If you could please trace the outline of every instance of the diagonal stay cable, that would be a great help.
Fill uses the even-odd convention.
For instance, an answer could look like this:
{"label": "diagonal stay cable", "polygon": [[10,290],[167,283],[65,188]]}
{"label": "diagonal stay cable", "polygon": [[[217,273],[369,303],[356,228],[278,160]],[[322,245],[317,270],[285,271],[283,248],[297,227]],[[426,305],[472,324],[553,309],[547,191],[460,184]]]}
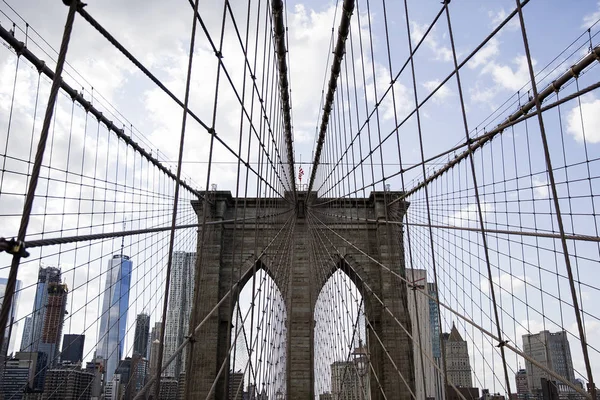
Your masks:
{"label": "diagonal stay cable", "polygon": [[[103,36],[139,69],[180,107],[184,108],[184,103],[138,60],[126,48],[86,11],[81,7],[76,11],[87,21]],[[247,161],[243,160],[240,155],[235,152],[217,133],[213,127],[209,127],[201,118],[196,115],[193,111],[189,110],[189,115],[198,123],[213,137],[230,153],[237,159],[241,161],[247,169],[251,171],[261,179],[267,186],[271,188],[282,197],[285,197],[280,193],[269,183],[264,180]],[[218,63],[222,66],[222,61]]]}
{"label": "diagonal stay cable", "polygon": [[[125,134],[124,129],[118,127],[101,112],[88,101],[84,99],[83,94],[74,89],[68,84],[64,80],[60,79],[60,88],[70,96],[72,100],[80,104],[84,109],[95,117],[110,130],[159,169],[175,181],[178,178],[156,158],[143,148],[129,136]],[[49,79],[54,80],[55,73],[40,59],[27,48],[25,43],[20,41],[10,34],[4,27],[0,26],[0,37],[19,54],[24,57],[37,68],[38,71],[48,77]],[[202,198],[201,194],[184,181],[179,181],[181,185],[191,192],[195,194],[198,198]]]}
{"label": "diagonal stay cable", "polygon": [[[415,288],[416,291],[431,300],[435,302],[441,307],[449,311],[453,314],[478,330],[503,346],[507,348],[542,370],[554,378],[568,386],[587,399],[593,400],[591,395],[579,387],[555,372],[551,370],[506,341],[502,342],[497,336],[472,320],[423,290]],[[411,282],[377,260],[358,247],[353,243],[336,232],[312,213],[313,217],[323,226],[351,247],[389,273],[393,276],[412,286]]]}
{"label": "diagonal stay cable", "polygon": [[279,84],[282,112],[283,110],[283,122],[285,139],[287,151],[287,159],[289,171],[292,181],[291,185],[293,190],[294,199],[297,199],[295,179],[294,154],[293,145],[291,116],[290,93],[287,62],[286,57],[287,52],[285,40],[285,34],[286,30],[283,19],[283,0],[272,0],[272,6],[273,20],[276,52],[278,61]]}
{"label": "diagonal stay cable", "polygon": [[308,193],[312,190],[318,167],[325,139],[328,124],[337,85],[337,80],[341,70],[341,64],[345,51],[345,45],[350,29],[350,21],[354,8],[354,0],[344,0],[342,16],[339,27],[337,41],[334,53],[334,59],[332,63],[329,83],[319,132],[308,188]]}

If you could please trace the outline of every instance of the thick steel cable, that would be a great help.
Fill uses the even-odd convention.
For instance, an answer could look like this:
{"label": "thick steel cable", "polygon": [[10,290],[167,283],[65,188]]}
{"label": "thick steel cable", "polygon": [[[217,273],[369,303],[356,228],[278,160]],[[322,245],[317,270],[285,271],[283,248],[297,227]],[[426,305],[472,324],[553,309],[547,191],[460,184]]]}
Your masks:
{"label": "thick steel cable", "polygon": [[283,123],[285,140],[287,152],[287,159],[293,194],[295,200],[297,199],[295,174],[293,141],[290,98],[290,93],[287,62],[286,58],[287,54],[285,39],[285,34],[286,30],[283,19],[283,0],[272,0],[273,29],[275,41],[275,45],[278,62],[279,84],[281,104],[283,115]]}
{"label": "thick steel cable", "polygon": [[[459,162],[468,157],[469,153],[481,147],[492,139],[498,134],[503,132],[508,126],[512,126],[514,122],[520,122],[531,111],[537,111],[535,115],[539,117],[542,111],[541,102],[552,95],[571,80],[580,74],[584,69],[600,59],[600,46],[597,46],[578,62],[552,82],[545,89],[538,93],[538,97],[531,100],[522,106],[515,112],[506,118],[506,120],[480,138],[473,138],[473,143],[470,144],[470,148],[459,154],[452,160],[429,176],[422,182],[414,187],[406,191],[403,197],[408,197],[419,189],[423,188],[438,177],[459,163]],[[593,85],[590,90],[597,88],[597,85]],[[580,95],[570,96],[569,100]],[[559,103],[555,101],[556,106],[566,101]]]}
{"label": "thick steel cable", "polygon": [[[157,159],[150,153],[143,148],[128,135],[125,133],[123,128],[119,128],[89,101],[84,99],[83,93],[74,89],[67,83],[60,78],[60,88],[76,102],[103,124],[155,166],[176,181],[176,176]],[[28,49],[24,43],[19,41],[7,31],[4,27],[0,26],[0,37],[20,55],[26,58],[32,64],[36,67],[40,74],[43,74],[54,82],[55,72],[50,69],[43,60],[40,59]],[[178,182],[189,191],[201,197],[199,192],[184,181]]]}
{"label": "thick steel cable", "polygon": [[[508,341],[503,341],[494,334],[475,322],[471,319],[444,303],[440,300],[417,288],[416,290],[424,296],[434,301],[441,307],[447,310],[495,341],[500,345],[505,347],[524,358],[527,361],[531,363],[562,383],[568,386],[587,399],[593,400],[591,394],[586,392],[562,376],[542,364],[516,347],[511,345]],[[410,285],[412,283],[382,263],[371,256],[344,237],[337,233],[321,220],[315,216],[315,219],[324,227],[347,244],[356,250],[361,254],[398,279],[405,282]],[[457,390],[457,394],[461,394]]]}
{"label": "thick steel cable", "polygon": [[[593,377],[588,351],[588,347],[580,309],[579,302],[575,286],[568,246],[565,236],[564,226],[553,167],[542,113],[538,113],[537,117],[544,153],[548,176],[552,193],[553,204],[557,222],[561,236],[561,243],[564,257],[565,265],[569,278],[569,285],[573,303],[573,307],[578,327],[580,337],[580,341],[587,374],[588,386],[592,399],[596,400],[596,388]],[[539,110],[541,107],[541,102],[543,98],[539,98],[543,93],[538,93],[526,29],[524,19],[521,0],[516,0],[522,38],[526,56],[529,74],[533,95],[532,101],[535,107]],[[573,71],[573,76],[577,76],[577,72]]]}
{"label": "thick steel cable", "polygon": [[[487,277],[490,288],[498,339],[503,343],[502,336],[503,330],[498,312],[496,293],[493,282],[487,235],[486,234],[484,218],[482,208],[482,201],[480,195],[473,151],[469,144],[468,152],[468,156],[471,169],[471,174],[476,202],[480,230],[488,275]],[[444,6],[448,25],[448,29],[452,52],[456,78],[460,102],[466,141],[470,144],[470,137],[462,86],[459,69],[449,9],[449,4],[450,0],[446,0]],[[508,396],[512,393],[508,372],[504,346],[500,346],[500,350],[501,354],[506,386],[505,389]],[[531,80],[536,79],[532,75]]]}
{"label": "thick steel cable", "polygon": [[30,217],[43,159],[57,96],[60,86],[61,76],[65,61],[72,30],[76,9],[83,6],[79,0],[71,0],[63,34],[59,55],[49,96],[35,159],[26,196],[17,239],[18,247],[13,255],[12,261],[0,314],[0,348],[2,347],[5,337],[5,331],[12,304],[16,283],[17,274],[21,258],[24,254],[22,244],[25,239]]}
{"label": "thick steel cable", "polygon": [[[171,356],[170,358],[165,361],[156,373],[145,385],[140,392],[139,391],[134,400],[142,399],[146,391],[154,384],[156,380],[162,373],[189,344],[194,340],[193,336],[197,334],[200,330],[200,329],[219,308],[224,302],[236,289],[241,281],[237,281],[223,296],[199,323],[195,325],[190,325],[190,335],[186,336],[182,343]],[[254,270],[256,261],[261,259],[265,255],[267,251],[277,238],[290,222],[291,218],[290,216],[276,235],[271,240],[265,248],[256,256],[251,256],[246,262],[246,264],[252,263],[252,266],[245,269],[244,276]],[[188,362],[187,369],[191,364],[191,359],[187,358]],[[186,386],[190,380],[191,379],[186,379]],[[185,376],[189,376],[187,372]]]}
{"label": "thick steel cable", "polygon": [[[198,9],[199,4],[199,0],[195,0],[193,20],[192,23],[187,73],[181,127],[176,180],[172,216],[168,254],[164,294],[163,299],[162,321],[160,334],[157,364],[162,365],[164,349],[164,339],[166,334],[167,316],[169,300],[169,296],[173,258],[178,203],[180,187],[178,183],[181,175],[182,163],[185,141],[185,136],[187,117],[189,110],[189,101],[191,77],[192,71],[194,50],[196,37],[197,21],[195,15]],[[160,399],[160,377],[158,377],[155,387],[155,398]]]}
{"label": "thick steel cable", "polygon": [[341,70],[341,64],[345,51],[345,43],[349,33],[350,27],[350,21],[354,8],[354,0],[344,0],[343,6],[343,10],[338,32],[337,42],[334,51],[334,58],[332,63],[328,88],[323,109],[323,113],[312,167],[311,174],[309,179],[308,192],[310,193],[312,189],[320,161],[321,153],[324,143],[335,93],[337,86],[337,79]]}
{"label": "thick steel cable", "polygon": [[[235,346],[234,344],[230,344],[227,354],[222,363],[206,397],[207,400],[214,392],[221,375],[225,367],[229,362],[229,358]],[[261,289],[266,279],[262,279],[257,289],[254,288],[254,281],[253,283],[253,287],[251,303],[253,305],[246,311],[246,315],[243,317],[242,324],[242,329],[245,333],[244,323],[250,313],[255,314],[254,306],[255,300],[261,292],[266,293],[266,290]],[[259,259],[253,266],[253,271],[252,279],[255,280],[256,274],[256,264],[261,261]],[[279,271],[282,264],[280,261],[274,273],[275,277]],[[251,371],[253,370],[252,365],[251,356],[248,361]],[[291,235],[288,235],[286,242],[286,247],[291,241],[290,239]],[[261,322],[265,318],[266,312],[262,310]],[[254,368],[254,375],[255,383],[257,380],[255,370]],[[236,332],[235,341],[236,339],[240,332]],[[258,335],[257,335],[254,341],[258,341]],[[282,254],[289,253],[289,248],[287,252],[282,252]],[[251,345],[251,348],[247,350],[252,350],[254,345]],[[287,230],[291,232],[291,228]],[[237,331],[237,324],[236,329]]]}
{"label": "thick steel cable", "polygon": [[[86,11],[82,9],[78,11],[83,18],[87,21],[103,36],[151,80],[180,107],[184,106],[183,102],[174,94],[155,76],[139,61]],[[214,126],[210,127],[193,112],[189,109],[189,115],[207,131],[212,138],[217,140],[225,149],[237,159],[241,158],[222,138],[217,135]],[[246,161],[242,161],[246,167],[260,178],[262,178]],[[215,55],[219,60],[218,64],[224,68],[221,58],[223,58],[219,50]],[[272,187],[272,185],[265,182],[267,186]]]}

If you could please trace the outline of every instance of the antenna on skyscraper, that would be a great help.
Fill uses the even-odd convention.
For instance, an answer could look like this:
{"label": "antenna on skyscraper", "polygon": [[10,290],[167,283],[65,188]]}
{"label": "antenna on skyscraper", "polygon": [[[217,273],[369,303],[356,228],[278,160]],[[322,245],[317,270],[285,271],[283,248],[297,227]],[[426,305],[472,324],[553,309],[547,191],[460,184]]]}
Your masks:
{"label": "antenna on skyscraper", "polygon": [[[124,255],[124,235],[122,236],[121,251],[121,257],[125,256]],[[123,221],[123,231],[127,230],[126,229],[126,216]]]}

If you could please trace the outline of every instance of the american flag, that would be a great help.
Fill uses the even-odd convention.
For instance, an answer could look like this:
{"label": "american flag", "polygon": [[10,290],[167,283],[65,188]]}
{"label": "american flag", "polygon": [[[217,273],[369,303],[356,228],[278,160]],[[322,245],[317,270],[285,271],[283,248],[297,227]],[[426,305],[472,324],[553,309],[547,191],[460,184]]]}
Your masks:
{"label": "american flag", "polygon": [[302,177],[304,174],[304,172],[301,166],[300,165],[299,172],[299,178],[300,182],[302,181]]}

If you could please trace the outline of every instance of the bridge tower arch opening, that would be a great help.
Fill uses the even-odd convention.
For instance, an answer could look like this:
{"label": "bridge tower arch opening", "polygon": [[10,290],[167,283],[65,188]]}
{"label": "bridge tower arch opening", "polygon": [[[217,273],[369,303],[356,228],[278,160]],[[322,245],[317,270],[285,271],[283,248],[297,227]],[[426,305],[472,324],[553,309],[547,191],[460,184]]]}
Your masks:
{"label": "bridge tower arch opening", "polygon": [[235,293],[233,300],[235,304],[232,309],[230,339],[229,371],[226,398],[235,399],[242,399],[245,391],[250,398],[276,398],[277,394],[286,395],[285,381],[286,367],[286,342],[287,338],[286,327],[287,319],[285,303],[282,293],[273,277],[273,272],[259,260],[252,269],[241,280],[239,286],[241,290]]}

